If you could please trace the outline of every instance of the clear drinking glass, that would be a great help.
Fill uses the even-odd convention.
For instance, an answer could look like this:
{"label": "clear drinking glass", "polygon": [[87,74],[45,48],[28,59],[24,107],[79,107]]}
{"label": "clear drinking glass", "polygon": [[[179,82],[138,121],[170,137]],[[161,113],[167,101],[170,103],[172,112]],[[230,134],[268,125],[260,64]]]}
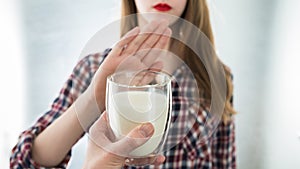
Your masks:
{"label": "clear drinking glass", "polygon": [[134,150],[127,155],[127,160],[124,162],[128,165],[132,165],[136,166],[141,165],[146,165],[154,162],[155,156],[161,152],[168,133],[170,122],[172,103],[171,78],[168,74],[155,70],[145,70],[137,72],[118,72],[112,75],[107,78],[106,97],[106,106],[110,126],[115,136],[116,140],[123,138],[135,127],[143,123],[150,122],[154,127],[154,134],[147,142]]}

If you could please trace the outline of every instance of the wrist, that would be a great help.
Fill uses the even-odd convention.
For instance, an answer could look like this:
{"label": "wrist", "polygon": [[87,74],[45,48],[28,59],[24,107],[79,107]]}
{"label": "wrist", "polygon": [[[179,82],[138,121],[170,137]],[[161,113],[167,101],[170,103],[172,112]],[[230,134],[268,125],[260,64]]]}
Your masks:
{"label": "wrist", "polygon": [[84,131],[88,131],[89,127],[96,121],[101,114],[102,111],[101,110],[98,105],[95,97],[92,91],[91,92],[89,88],[81,95],[80,95],[74,103],[74,108],[79,122]]}

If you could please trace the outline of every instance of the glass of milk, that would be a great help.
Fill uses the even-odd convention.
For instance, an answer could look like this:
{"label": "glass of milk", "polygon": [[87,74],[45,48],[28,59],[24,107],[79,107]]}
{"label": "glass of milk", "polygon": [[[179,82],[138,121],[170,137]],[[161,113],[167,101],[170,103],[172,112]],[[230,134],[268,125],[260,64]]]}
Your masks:
{"label": "glass of milk", "polygon": [[107,78],[106,95],[106,107],[108,114],[109,123],[114,135],[115,135],[116,141],[124,137],[135,127],[144,123],[149,122],[154,126],[154,133],[150,139],[144,144],[127,154],[126,165],[146,165],[154,162],[155,156],[161,152],[168,133],[170,121],[172,104],[171,76],[161,71],[147,69],[145,70],[132,72],[128,71],[120,72],[111,75]]}

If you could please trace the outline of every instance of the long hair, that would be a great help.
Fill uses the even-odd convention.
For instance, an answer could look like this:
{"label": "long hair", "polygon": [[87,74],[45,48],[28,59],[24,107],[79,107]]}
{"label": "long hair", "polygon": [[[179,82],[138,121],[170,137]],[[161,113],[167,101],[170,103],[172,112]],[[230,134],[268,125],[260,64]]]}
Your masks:
{"label": "long hair", "polygon": [[[183,44],[177,40],[171,39],[170,48],[171,51],[178,56],[189,56],[181,58],[189,67],[192,71],[198,84],[199,91],[203,95],[201,96],[209,100],[211,99],[211,85],[209,77],[204,65],[197,55],[193,51]],[[213,33],[210,21],[209,11],[208,6],[206,0],[188,0],[184,11],[181,17],[186,20],[193,24],[201,30],[206,36],[209,40],[211,44],[213,49],[215,49],[215,45]],[[233,88],[231,75],[230,71],[226,65],[222,64],[224,68],[226,77],[227,90],[226,97],[225,108],[222,119],[225,123],[232,118],[230,117],[237,112],[233,108],[232,102],[232,98]],[[138,13],[134,0],[122,0],[122,17]],[[121,36],[133,28],[138,25],[136,18],[121,22]]]}

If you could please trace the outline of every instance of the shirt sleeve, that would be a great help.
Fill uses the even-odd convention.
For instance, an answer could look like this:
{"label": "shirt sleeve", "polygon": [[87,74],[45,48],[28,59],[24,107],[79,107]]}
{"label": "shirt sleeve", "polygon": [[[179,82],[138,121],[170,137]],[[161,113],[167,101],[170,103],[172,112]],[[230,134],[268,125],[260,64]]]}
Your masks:
{"label": "shirt sleeve", "polygon": [[[31,154],[32,144],[37,135],[43,131],[46,128],[68,109],[77,98],[80,94],[84,92],[88,86],[95,72],[103,60],[104,56],[105,55],[95,54],[94,55],[90,55],[80,60],[73,70],[72,74],[70,75],[68,79],[63,86],[58,95],[51,105],[50,109],[43,115],[42,115],[34,125],[20,134],[17,144],[13,148],[11,153],[10,162],[10,168],[45,168],[40,165],[33,160]],[[58,166],[54,168],[66,168],[66,167],[71,156],[71,149],[70,151]]]}

